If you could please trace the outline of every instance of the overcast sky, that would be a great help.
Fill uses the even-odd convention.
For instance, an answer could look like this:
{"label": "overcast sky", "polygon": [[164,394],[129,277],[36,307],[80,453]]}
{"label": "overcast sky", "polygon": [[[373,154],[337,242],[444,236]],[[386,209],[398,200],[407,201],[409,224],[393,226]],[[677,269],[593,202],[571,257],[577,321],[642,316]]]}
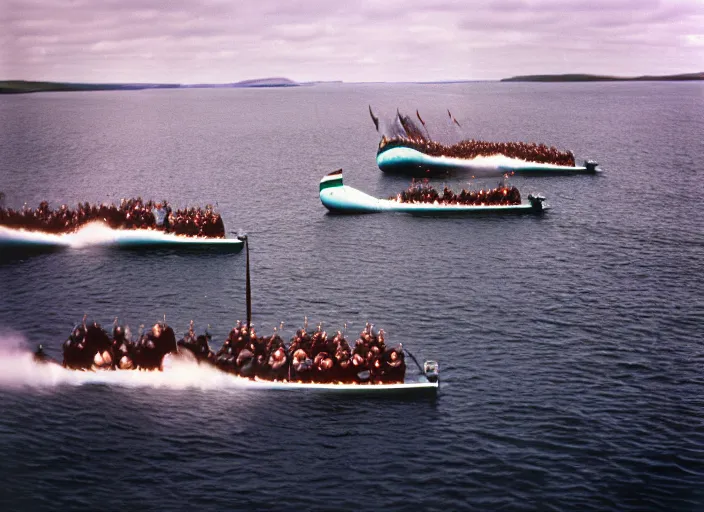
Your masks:
{"label": "overcast sky", "polygon": [[579,72],[617,75],[664,74],[704,71],[704,0],[381,0],[0,0],[0,79],[126,82],[220,83],[280,75],[295,80],[393,81],[480,80],[527,74]]}

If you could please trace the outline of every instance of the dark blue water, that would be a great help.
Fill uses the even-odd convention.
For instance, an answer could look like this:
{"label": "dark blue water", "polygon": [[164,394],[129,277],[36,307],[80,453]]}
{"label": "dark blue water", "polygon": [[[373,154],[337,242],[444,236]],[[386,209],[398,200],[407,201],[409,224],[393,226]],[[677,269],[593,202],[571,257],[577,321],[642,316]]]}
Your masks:
{"label": "dark blue water", "polygon": [[[237,319],[244,318],[244,255],[111,252],[87,249],[10,259],[0,262],[0,340],[4,348],[0,392],[0,510],[464,510],[703,510],[704,506],[704,191],[701,167],[704,156],[704,86],[696,83],[516,84],[487,83],[444,85],[334,85],[284,89],[55,93],[0,98],[0,186],[9,205],[114,201],[131,196],[165,198],[177,205],[215,203],[230,230],[246,229],[252,244],[254,322],[265,335],[283,320],[288,336],[308,318],[334,330],[346,324],[353,337],[369,319],[422,358],[440,361],[442,382],[438,399],[356,399],[304,394],[244,391],[206,375],[155,383],[130,380],[90,385],[64,378],[52,380],[8,349],[42,343],[57,357],[60,344],[85,313],[107,325],[117,315],[136,330],[165,316],[181,335],[192,318],[201,329],[210,323],[217,347]],[[327,172],[343,166],[346,182],[375,195],[393,195],[409,184],[404,178],[383,176],[374,163],[378,137],[368,116],[368,103],[388,119],[398,107],[410,114],[418,107],[433,136],[449,142],[463,137],[544,142],[600,162],[604,175],[512,179],[523,193],[542,192],[554,209],[542,217],[480,218],[416,218],[399,215],[346,217],[327,216],[317,197],[318,180]],[[456,133],[445,121],[449,107],[465,131]],[[459,189],[469,179],[453,178],[447,182]]]}

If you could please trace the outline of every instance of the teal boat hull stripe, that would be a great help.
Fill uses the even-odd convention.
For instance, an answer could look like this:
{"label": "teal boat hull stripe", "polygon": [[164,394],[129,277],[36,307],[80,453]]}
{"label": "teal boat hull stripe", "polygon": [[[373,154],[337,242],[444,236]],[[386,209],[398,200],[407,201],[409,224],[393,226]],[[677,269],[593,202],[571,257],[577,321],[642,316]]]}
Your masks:
{"label": "teal boat hull stripe", "polygon": [[472,173],[476,176],[499,176],[508,172],[524,174],[592,174],[600,171],[584,166],[567,166],[525,161],[500,155],[470,159],[440,156],[430,156],[411,148],[403,147],[394,147],[377,154],[377,165],[384,172],[395,173],[420,172],[424,171],[435,172],[466,171]]}
{"label": "teal boat hull stripe", "polygon": [[441,215],[450,214],[467,215],[500,214],[540,213],[550,208],[542,204],[542,199],[516,205],[471,205],[430,203],[403,203],[392,200],[376,198],[350,186],[342,185],[320,190],[319,195],[322,204],[332,213],[348,214],[394,212],[421,215]]}

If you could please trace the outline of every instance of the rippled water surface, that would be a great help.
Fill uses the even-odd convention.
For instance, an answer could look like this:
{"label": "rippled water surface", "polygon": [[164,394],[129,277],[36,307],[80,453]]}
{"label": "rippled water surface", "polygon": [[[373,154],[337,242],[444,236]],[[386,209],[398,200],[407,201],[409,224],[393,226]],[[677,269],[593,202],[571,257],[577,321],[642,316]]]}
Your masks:
{"label": "rippled water surface", "polygon": [[[0,98],[0,183],[8,205],[114,201],[131,196],[166,198],[176,205],[216,203],[229,229],[248,231],[252,245],[254,322],[265,335],[282,320],[289,336],[307,317],[334,330],[346,324],[352,337],[370,320],[423,359],[440,361],[442,382],[437,399],[369,399],[240,389],[215,374],[195,369],[153,380],[122,376],[91,384],[64,374],[49,374],[12,350],[43,343],[55,357],[71,328],[86,313],[107,325],[117,315],[135,330],[165,316],[181,335],[192,318],[201,329],[210,324],[217,347],[235,321],[244,316],[244,255],[112,252],[93,248],[3,259],[0,263],[0,510],[463,510],[704,510],[704,250],[702,162],[704,158],[704,87],[697,83],[521,84],[480,83],[444,85],[325,85],[287,89],[53,93]],[[545,142],[601,162],[602,176],[512,178],[523,193],[542,192],[554,208],[543,217],[419,218],[400,215],[328,216],[317,198],[318,180],[327,172],[343,166],[346,183],[383,197],[407,187],[406,178],[384,176],[375,166],[376,135],[366,109],[369,103],[387,119],[398,107],[410,114],[418,107],[433,136],[448,142],[464,138]],[[464,130],[455,133],[443,115],[449,107]],[[459,189],[469,177],[446,181]]]}

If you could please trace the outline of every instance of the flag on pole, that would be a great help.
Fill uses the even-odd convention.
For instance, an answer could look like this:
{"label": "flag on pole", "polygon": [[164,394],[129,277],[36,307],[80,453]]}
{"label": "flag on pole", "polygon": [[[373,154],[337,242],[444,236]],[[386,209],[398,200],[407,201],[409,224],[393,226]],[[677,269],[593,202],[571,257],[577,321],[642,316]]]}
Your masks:
{"label": "flag on pole", "polygon": [[379,118],[374,115],[370,105],[369,106],[369,111],[372,119],[375,125],[377,132],[379,131]]}
{"label": "flag on pole", "polygon": [[454,116],[453,117],[449,110],[449,108],[447,111],[450,118],[453,123],[457,125],[457,126],[461,128],[461,126]]}

